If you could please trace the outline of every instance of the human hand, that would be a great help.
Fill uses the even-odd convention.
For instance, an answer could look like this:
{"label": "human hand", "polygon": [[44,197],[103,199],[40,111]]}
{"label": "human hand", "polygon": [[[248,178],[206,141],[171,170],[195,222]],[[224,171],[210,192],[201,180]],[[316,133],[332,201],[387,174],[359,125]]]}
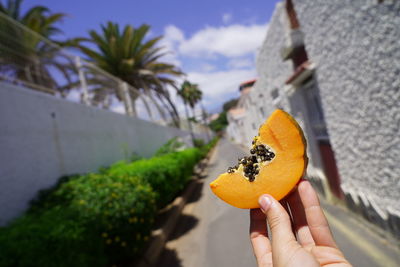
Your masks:
{"label": "human hand", "polygon": [[[327,221],[320,205],[318,197],[311,185],[308,181],[302,181],[294,192],[281,202],[290,208],[292,218],[289,216],[288,211],[279,202],[269,195],[264,195],[259,198],[260,209],[252,209],[250,212],[250,237],[254,251],[259,267],[274,266],[297,266],[301,267],[316,266],[351,266],[337,246],[333,238]],[[267,222],[271,230],[272,240],[270,241],[267,230]]]}

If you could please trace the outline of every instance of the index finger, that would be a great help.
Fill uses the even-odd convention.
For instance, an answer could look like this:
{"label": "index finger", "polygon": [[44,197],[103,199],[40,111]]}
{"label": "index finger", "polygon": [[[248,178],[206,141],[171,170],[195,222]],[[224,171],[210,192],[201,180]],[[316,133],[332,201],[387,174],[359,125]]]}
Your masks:
{"label": "index finger", "polygon": [[303,204],[308,226],[315,243],[318,246],[326,246],[330,247],[337,248],[337,246],[334,240],[327,220],[320,205],[318,197],[311,185],[308,181],[303,181],[298,185],[298,189],[302,204]]}
{"label": "index finger", "polygon": [[309,229],[303,205],[301,201],[298,189],[297,187],[294,192],[287,197],[287,201],[289,204],[293,220],[294,228],[297,235],[298,242],[304,247],[309,248],[315,244]]}
{"label": "index finger", "polygon": [[250,238],[255,256],[260,267],[264,265],[260,263],[266,263],[270,262],[272,267],[272,253],[271,244],[268,235],[266,217],[264,213],[259,209],[250,209]]}

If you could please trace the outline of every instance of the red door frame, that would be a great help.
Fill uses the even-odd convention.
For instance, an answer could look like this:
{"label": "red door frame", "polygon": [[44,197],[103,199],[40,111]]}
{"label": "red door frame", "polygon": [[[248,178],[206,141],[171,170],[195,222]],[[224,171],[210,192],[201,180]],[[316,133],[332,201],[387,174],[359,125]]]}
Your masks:
{"label": "red door frame", "polygon": [[335,156],[329,141],[327,140],[319,140],[318,143],[321,154],[321,156],[324,166],[326,177],[327,175],[329,185],[331,190],[334,195],[340,199],[344,199],[344,195],[341,189],[340,184],[340,178],[336,163]]}

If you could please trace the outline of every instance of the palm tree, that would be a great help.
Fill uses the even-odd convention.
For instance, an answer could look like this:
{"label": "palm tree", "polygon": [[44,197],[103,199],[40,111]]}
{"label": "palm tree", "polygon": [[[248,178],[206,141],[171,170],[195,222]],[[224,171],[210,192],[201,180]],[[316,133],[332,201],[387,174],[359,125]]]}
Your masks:
{"label": "palm tree", "polygon": [[189,118],[189,114],[187,106],[189,105],[191,107],[192,111],[193,118],[195,118],[195,114],[194,109],[195,105],[201,100],[202,96],[202,92],[199,88],[197,84],[191,83],[190,82],[186,80],[181,86],[180,90],[178,90],[178,94],[182,99],[184,103],[185,111],[189,127],[189,129],[193,143],[194,145],[194,136],[191,121]]}
{"label": "palm tree", "polygon": [[[75,44],[86,56],[88,61],[126,82],[130,85],[129,92],[130,97],[133,103],[137,100],[139,96],[138,92],[142,93],[152,100],[156,105],[158,112],[165,118],[163,106],[169,113],[176,126],[179,126],[179,116],[175,106],[170,97],[168,86],[176,88],[176,83],[173,78],[183,74],[176,66],[159,61],[165,54],[162,47],[157,46],[162,37],[153,38],[149,40],[145,40],[150,28],[148,25],[142,25],[136,29],[127,24],[121,32],[118,24],[110,22],[106,25],[102,25],[100,33],[93,30],[89,32],[90,38],[76,38]],[[115,95],[120,101],[123,97],[122,93],[118,87],[112,86],[104,86],[103,88],[99,88],[95,94],[100,95],[101,98],[109,94]],[[82,43],[87,42],[97,47],[93,49]],[[96,75],[92,75],[92,79],[96,79]],[[158,104],[157,98],[163,107]]]}
{"label": "palm tree", "polygon": [[59,86],[59,82],[53,77],[55,72],[59,72],[69,84],[71,72],[74,72],[74,67],[71,63],[70,58],[60,53],[59,41],[57,46],[50,41],[54,35],[62,32],[54,25],[64,18],[65,14],[61,13],[51,13],[49,9],[43,6],[34,6],[22,15],[21,6],[22,0],[8,0],[5,5],[0,1],[0,67],[1,79],[11,79],[15,82],[21,82],[29,87],[53,93],[67,88]]}
{"label": "palm tree", "polygon": [[184,82],[181,89],[181,91],[183,87],[182,97],[186,103],[187,104],[191,107],[192,111],[192,116],[195,117],[195,113],[194,109],[196,105],[196,104],[200,102],[202,98],[202,91],[199,89],[198,84],[191,83],[188,81],[184,81]]}

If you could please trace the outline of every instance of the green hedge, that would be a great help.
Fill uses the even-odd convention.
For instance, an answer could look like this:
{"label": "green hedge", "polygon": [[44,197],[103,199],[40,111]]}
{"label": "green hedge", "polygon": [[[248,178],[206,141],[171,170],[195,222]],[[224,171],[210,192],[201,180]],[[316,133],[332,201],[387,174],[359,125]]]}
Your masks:
{"label": "green hedge", "polygon": [[150,235],[157,208],[165,205],[170,202],[179,191],[183,189],[192,174],[194,165],[209,151],[216,141],[216,140],[200,149],[193,148],[156,157],[136,161],[131,163],[119,162],[107,169],[103,168],[99,173],[65,178],[53,188],[42,192],[25,215],[17,219],[7,227],[0,228],[0,266],[105,266],[122,263],[133,259],[139,255]]}
{"label": "green hedge", "polygon": [[44,203],[15,221],[8,227],[0,230],[0,266],[103,266],[113,263],[117,263],[122,259],[132,258],[139,252],[149,237],[156,210],[155,201],[155,194],[150,186],[136,177],[90,174],[72,180],[63,184],[51,194],[54,203]]}
{"label": "green hedge", "polygon": [[120,163],[116,166],[111,166],[108,172],[111,175],[121,176],[120,175],[136,176],[146,183],[150,184],[156,194],[157,203],[160,208],[170,202],[173,198],[186,184],[192,173],[194,166],[202,156],[201,150],[195,148],[191,148],[178,152],[171,153],[158,157],[154,157],[150,159],[139,160],[129,164],[122,164]]}

